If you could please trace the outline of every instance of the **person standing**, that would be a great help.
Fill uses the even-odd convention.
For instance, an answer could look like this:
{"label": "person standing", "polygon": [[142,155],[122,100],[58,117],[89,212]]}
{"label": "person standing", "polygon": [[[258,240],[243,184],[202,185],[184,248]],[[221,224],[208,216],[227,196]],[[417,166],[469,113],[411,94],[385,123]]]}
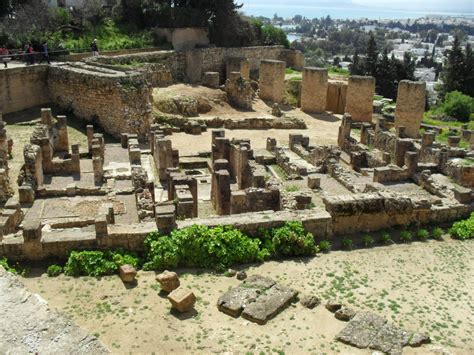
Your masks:
{"label": "person standing", "polygon": [[8,49],[6,47],[2,46],[0,49],[0,56],[2,59],[5,68],[8,68],[8,62],[9,62],[11,58],[7,56],[9,55],[9,53]]}
{"label": "person standing", "polygon": [[43,60],[45,60],[48,64],[52,64],[50,62],[48,46],[47,42],[46,41],[42,43],[43,51]]}
{"label": "person standing", "polygon": [[31,43],[28,43],[27,48],[27,65],[34,65],[34,52],[33,47]]}
{"label": "person standing", "polygon": [[90,46],[91,52],[92,50],[92,55],[95,56],[99,56],[99,52],[98,48],[97,41],[98,40],[94,39]]}

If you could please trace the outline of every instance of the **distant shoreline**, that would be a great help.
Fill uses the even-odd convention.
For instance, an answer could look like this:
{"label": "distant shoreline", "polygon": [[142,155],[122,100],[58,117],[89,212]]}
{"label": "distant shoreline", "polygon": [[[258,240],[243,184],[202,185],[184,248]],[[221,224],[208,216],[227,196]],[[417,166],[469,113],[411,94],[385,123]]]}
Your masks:
{"label": "distant shoreline", "polygon": [[366,19],[379,20],[400,20],[415,19],[428,16],[439,17],[437,16],[450,17],[456,17],[470,19],[474,19],[474,13],[456,12],[430,11],[411,11],[384,9],[376,9],[372,8],[355,6],[345,7],[306,6],[265,5],[259,5],[245,4],[241,10],[247,15],[256,16],[262,16],[272,18],[275,13],[279,16],[285,18],[291,18],[298,14],[310,19],[329,16],[334,19]]}

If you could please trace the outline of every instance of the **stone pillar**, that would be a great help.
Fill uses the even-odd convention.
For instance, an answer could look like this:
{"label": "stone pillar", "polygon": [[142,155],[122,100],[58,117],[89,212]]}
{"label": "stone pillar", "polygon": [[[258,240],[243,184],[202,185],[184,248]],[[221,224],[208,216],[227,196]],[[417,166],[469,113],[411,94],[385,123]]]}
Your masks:
{"label": "stone pillar", "polygon": [[448,136],[448,146],[453,148],[458,147],[461,140],[461,137],[459,136]]}
{"label": "stone pillar", "polygon": [[373,99],[375,92],[375,78],[368,76],[350,76],[348,86],[347,92],[345,112],[350,114],[355,122],[372,122],[373,104]]}
{"label": "stone pillar", "polygon": [[219,72],[205,72],[203,78],[203,85],[209,87],[209,88],[218,89],[220,85],[220,77]]}
{"label": "stone pillar", "polygon": [[[175,152],[176,150],[173,149],[171,140],[158,137],[155,137],[154,159],[156,168],[158,171],[160,180],[167,180],[167,169],[173,167],[178,166],[179,160],[179,153],[177,154]],[[176,154],[178,157],[178,161],[176,161]]]}
{"label": "stone pillar", "polygon": [[225,130],[223,129],[216,129],[211,131],[211,135],[212,139],[211,140],[211,144],[215,144],[215,139],[221,137],[219,138],[225,137]]}
{"label": "stone pillar", "polygon": [[339,127],[338,136],[338,145],[341,149],[345,146],[345,142],[350,136],[351,131],[352,119],[351,115],[347,114],[344,114],[341,124]]}
{"label": "stone pillar", "polygon": [[407,137],[414,138],[418,137],[422,119],[424,114],[426,95],[426,82],[417,82],[406,80],[402,80],[399,84],[398,89],[395,114],[395,127],[402,126],[406,126],[406,133]]}
{"label": "stone pillar", "polygon": [[361,126],[360,139],[360,143],[366,145],[370,144],[369,143],[369,129],[370,131],[372,127],[371,124],[367,123],[363,123]]}
{"label": "stone pillar", "polygon": [[214,172],[215,176],[215,180],[216,185],[214,189],[214,199],[213,201],[216,212],[219,215],[226,215],[230,214],[230,200],[231,196],[230,179],[230,175],[229,171],[225,170],[218,170],[220,171]]}
{"label": "stone pillar", "polygon": [[270,152],[272,152],[276,149],[277,145],[277,142],[275,138],[267,137],[266,144],[266,150]]}
{"label": "stone pillar", "polygon": [[225,83],[225,89],[229,103],[233,106],[239,108],[247,110],[251,110],[252,108],[253,90],[250,84],[247,80],[243,78],[240,72],[231,72],[228,78]]}
{"label": "stone pillar", "polygon": [[417,171],[418,165],[418,153],[416,152],[410,151],[405,153],[405,165],[407,168],[407,173],[408,177],[412,177]]}
{"label": "stone pillar", "polygon": [[50,108],[42,108],[41,111],[41,123],[50,127],[52,126],[52,113]]}
{"label": "stone pillar", "polygon": [[301,94],[301,110],[310,113],[320,113],[325,112],[326,106],[328,87],[328,69],[309,67],[303,68]]}
{"label": "stone pillar", "polygon": [[262,60],[260,64],[259,81],[259,88],[260,90],[259,95],[262,100],[266,100],[275,102],[280,103],[283,101],[285,92],[285,72],[286,66],[285,62],[281,61],[273,60]]}
{"label": "stone pillar", "polygon": [[229,161],[230,159],[230,142],[228,138],[221,137],[217,137],[214,141],[214,143],[212,147],[212,160],[214,161],[218,159],[225,159]]}
{"label": "stone pillar", "polygon": [[86,132],[88,144],[88,150],[89,154],[92,154],[92,141],[94,137],[94,129],[93,125],[87,125],[86,128]]}
{"label": "stone pillar", "polygon": [[422,146],[424,147],[432,145],[434,143],[436,136],[437,135],[433,132],[429,131],[430,132],[424,132],[422,138]]}
{"label": "stone pillar", "polygon": [[396,141],[394,155],[394,162],[397,166],[401,167],[404,165],[405,161],[405,155],[408,151],[408,149],[412,146],[412,142],[406,139],[397,139]]}
{"label": "stone pillar", "polygon": [[230,78],[230,73],[235,72],[240,72],[242,77],[247,80],[251,79],[250,78],[250,63],[248,59],[243,57],[230,57],[226,58],[226,79]]}
{"label": "stone pillar", "polygon": [[76,173],[80,174],[80,145],[78,144],[74,144],[72,145],[71,146],[71,153],[72,169],[71,173]]}
{"label": "stone pillar", "polygon": [[99,186],[102,185],[104,172],[103,170],[104,160],[102,153],[100,144],[98,140],[95,138],[92,142],[92,159],[94,178],[94,183]]}
{"label": "stone pillar", "polygon": [[42,138],[41,141],[42,159],[43,172],[46,174],[51,174],[54,172],[53,169],[53,165],[52,161],[53,157],[53,151],[49,138]]}
{"label": "stone pillar", "polygon": [[58,137],[55,143],[55,147],[54,148],[56,152],[68,152],[69,146],[68,137],[67,120],[66,116],[60,115],[57,116],[57,121],[56,125]]}

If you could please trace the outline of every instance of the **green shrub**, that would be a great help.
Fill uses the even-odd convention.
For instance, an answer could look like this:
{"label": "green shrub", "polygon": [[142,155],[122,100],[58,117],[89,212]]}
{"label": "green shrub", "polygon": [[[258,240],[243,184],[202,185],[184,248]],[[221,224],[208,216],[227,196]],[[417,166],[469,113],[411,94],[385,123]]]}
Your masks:
{"label": "green shrub", "polygon": [[304,256],[310,256],[315,254],[319,251],[314,241],[313,235],[310,233],[306,233],[301,222],[297,221],[290,222],[286,222],[282,227],[271,229],[271,240],[273,248],[271,255],[273,257]]}
{"label": "green shrub", "polygon": [[444,233],[444,230],[442,228],[438,227],[437,227],[433,229],[432,234],[433,238],[437,240],[441,240]]}
{"label": "green shrub", "polygon": [[452,238],[461,240],[465,240],[474,238],[474,211],[468,219],[459,221],[454,223],[452,227],[448,230]]}
{"label": "green shrub", "polygon": [[374,243],[374,238],[370,235],[367,234],[362,236],[362,242],[365,247],[369,247],[373,245]]}
{"label": "green shrub", "polygon": [[109,275],[115,273],[117,270],[117,265],[113,261],[106,257],[105,253],[101,251],[72,251],[64,268],[65,275],[70,276],[95,276]]}
{"label": "green shrub", "polygon": [[28,269],[27,269],[23,267],[17,262],[16,261],[15,265],[11,265],[6,257],[0,257],[0,266],[2,266],[6,271],[23,276],[26,276],[28,273]]}
{"label": "green shrub", "polygon": [[9,265],[7,258],[3,257],[1,258],[0,259],[0,266],[1,266],[7,271],[13,273],[17,273],[15,269]]}
{"label": "green shrub", "polygon": [[179,230],[173,230],[169,236],[161,236],[157,233],[152,233],[146,238],[145,245],[147,253],[147,261],[144,265],[144,268],[150,270],[158,270],[180,266],[224,269],[234,264],[258,261],[263,261],[266,255],[265,251],[261,251],[259,247],[260,241],[255,238],[250,238],[235,228],[218,226],[213,228],[195,225],[194,226]]}
{"label": "green shrub", "polygon": [[380,242],[383,244],[387,244],[385,245],[391,244],[393,243],[393,239],[392,241],[391,236],[388,232],[383,232],[380,237]]}
{"label": "green shrub", "polygon": [[344,249],[351,250],[353,247],[353,243],[352,239],[348,238],[343,238],[341,244],[342,242],[342,246]]}
{"label": "green shrub", "polygon": [[48,265],[47,271],[47,275],[50,277],[56,277],[60,275],[63,271],[63,268],[59,265],[54,264],[49,266]]}
{"label": "green shrub", "polygon": [[417,238],[422,241],[426,241],[427,240],[429,236],[429,232],[425,229],[419,229],[417,233]]}
{"label": "green shrub", "polygon": [[464,94],[459,91],[452,91],[447,94],[443,102],[440,106],[438,110],[442,111],[447,115],[454,118],[464,122],[468,122],[470,116],[474,111],[474,98]]}
{"label": "green shrub", "polygon": [[319,244],[319,250],[326,253],[330,251],[331,249],[331,244],[330,242],[326,240],[322,240]]}
{"label": "green shrub", "polygon": [[232,227],[219,226],[212,228],[197,225],[187,228],[173,231],[168,235],[161,235],[156,232],[149,234],[145,240],[146,260],[143,269],[152,270],[161,270],[167,268],[175,268],[179,266],[190,267],[212,268],[222,270],[235,264],[263,261],[271,257],[306,256],[314,255],[318,250],[313,237],[310,233],[306,233],[301,222],[287,222],[283,227],[266,230],[259,230],[259,238],[251,237]]}
{"label": "green shrub", "polygon": [[400,233],[400,240],[406,243],[410,242],[412,240],[413,236],[411,232],[406,230]]}

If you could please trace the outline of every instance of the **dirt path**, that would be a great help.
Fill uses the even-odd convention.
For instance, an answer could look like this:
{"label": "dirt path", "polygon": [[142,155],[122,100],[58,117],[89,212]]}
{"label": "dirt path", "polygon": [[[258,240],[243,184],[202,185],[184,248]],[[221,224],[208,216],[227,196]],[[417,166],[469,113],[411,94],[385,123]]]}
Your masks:
{"label": "dirt path", "polygon": [[[50,302],[50,306],[68,314],[80,325],[92,334],[96,334],[115,353],[215,353],[254,354],[269,353],[306,354],[315,353],[371,354],[372,351],[355,349],[334,341],[335,334],[344,327],[344,323],[337,320],[321,305],[310,311],[299,304],[293,305],[262,327],[241,318],[234,319],[218,311],[216,305],[218,297],[229,288],[239,284],[238,280],[213,273],[179,270],[182,285],[193,290],[198,298],[195,312],[188,319],[169,313],[169,301],[159,295],[154,272],[139,272],[138,287],[127,289],[115,275],[98,280],[91,278],[49,278],[45,276],[23,279],[27,286]],[[324,299],[337,297],[357,309],[374,311],[407,330],[426,332],[432,337],[434,343],[417,349],[405,348],[405,354],[441,353],[442,348],[456,354],[474,353],[473,295],[474,289],[473,262],[474,242],[459,242],[448,239],[442,242],[433,241],[343,252],[337,251],[304,261],[269,262],[247,268],[247,273],[268,276],[303,293],[315,294]]]}

